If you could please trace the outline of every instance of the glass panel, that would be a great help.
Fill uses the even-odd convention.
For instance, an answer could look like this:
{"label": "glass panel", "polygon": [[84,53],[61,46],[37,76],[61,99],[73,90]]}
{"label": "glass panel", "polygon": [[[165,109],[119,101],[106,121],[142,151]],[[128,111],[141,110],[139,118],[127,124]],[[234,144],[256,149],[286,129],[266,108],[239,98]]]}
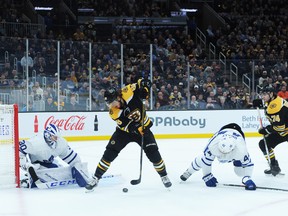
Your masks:
{"label": "glass panel", "polygon": [[107,88],[111,87],[120,88],[121,80],[121,48],[120,44],[93,43],[92,46],[91,64],[92,66],[92,77],[91,81],[92,89],[92,110],[102,111],[104,110],[108,110],[104,98],[104,93]]}
{"label": "glass panel", "polygon": [[61,106],[62,110],[69,111],[82,111],[89,110],[89,106],[87,104],[89,96],[89,68],[88,64],[89,58],[89,42],[68,41],[64,41],[60,43],[60,96]]}
{"label": "glass panel", "polygon": [[28,91],[29,95],[28,100],[28,104],[32,105],[32,110],[29,107],[29,111],[55,111],[59,109],[57,109],[57,77],[54,75],[57,75],[57,41],[53,40],[45,39],[28,39],[28,74],[26,68],[26,62],[25,51],[22,59],[21,60],[21,65],[20,69],[22,69],[24,77],[28,77],[29,82]]}
{"label": "glass panel", "polygon": [[[152,62],[150,58],[150,44],[138,43],[131,32],[125,44],[120,44],[116,41],[109,43],[102,43],[76,42],[71,40],[61,41],[46,39],[27,39],[4,37],[0,37],[0,103],[7,104],[18,103],[20,111],[81,111],[92,110],[98,111],[107,110],[103,95],[106,89],[111,86],[119,88],[130,83],[136,82],[138,78],[144,77],[152,80],[152,96],[147,102],[147,109],[154,110],[215,109],[237,109],[250,108],[252,99],[259,97],[259,93],[264,86],[269,85],[275,87],[279,92],[281,86],[287,83],[287,60],[282,52],[278,59],[268,56],[266,60],[260,59],[243,59],[239,58],[227,59],[223,53],[219,55],[218,60],[215,56],[210,60],[201,46],[194,43],[190,36],[180,29],[174,29],[164,30],[160,29],[151,29],[151,33],[142,37],[151,37],[152,43]],[[169,45],[169,35],[174,32],[171,40],[175,39],[177,43]],[[137,32],[140,36],[142,31]],[[211,107],[206,105],[212,103]],[[123,68],[121,63],[123,58]]]}
{"label": "glass panel", "polygon": [[24,39],[16,38],[9,38],[1,37],[1,45],[2,49],[1,52],[1,59],[0,57],[1,62],[0,67],[1,67],[0,88],[0,103],[9,104],[17,103],[19,106],[19,111],[23,110],[32,109],[32,105],[30,103],[29,107],[26,106],[27,96],[26,86],[27,87],[26,75],[23,70],[24,60],[22,60],[26,48],[26,42]]}

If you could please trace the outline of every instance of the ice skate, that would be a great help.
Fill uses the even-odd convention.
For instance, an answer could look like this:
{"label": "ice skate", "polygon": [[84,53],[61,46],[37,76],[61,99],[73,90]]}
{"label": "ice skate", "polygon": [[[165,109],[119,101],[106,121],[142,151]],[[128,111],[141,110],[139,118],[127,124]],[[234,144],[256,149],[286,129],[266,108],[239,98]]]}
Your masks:
{"label": "ice skate", "polygon": [[186,181],[192,174],[193,173],[190,173],[188,169],[180,176],[180,178],[182,181]]}
{"label": "ice skate", "polygon": [[168,188],[172,186],[172,184],[170,180],[167,175],[162,177],[161,178],[161,179],[165,187]]}
{"label": "ice skate", "polygon": [[92,179],[85,187],[86,188],[88,192],[93,191],[96,186],[98,185],[99,179],[97,177],[93,176]]}
{"label": "ice skate", "polygon": [[270,169],[268,169],[264,170],[264,173],[268,175],[269,175],[273,174],[271,175],[276,176],[280,174],[281,176],[281,170],[280,168],[277,160],[273,161],[271,161]]}

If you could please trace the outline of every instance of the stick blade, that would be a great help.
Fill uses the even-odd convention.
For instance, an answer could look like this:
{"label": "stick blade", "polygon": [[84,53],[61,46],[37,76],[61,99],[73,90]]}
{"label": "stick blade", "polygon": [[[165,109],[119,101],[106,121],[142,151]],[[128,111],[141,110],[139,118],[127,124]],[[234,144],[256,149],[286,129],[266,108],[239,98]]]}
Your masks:
{"label": "stick blade", "polygon": [[141,179],[135,179],[137,180],[132,180],[130,181],[131,185],[136,185],[140,183],[141,181]]}

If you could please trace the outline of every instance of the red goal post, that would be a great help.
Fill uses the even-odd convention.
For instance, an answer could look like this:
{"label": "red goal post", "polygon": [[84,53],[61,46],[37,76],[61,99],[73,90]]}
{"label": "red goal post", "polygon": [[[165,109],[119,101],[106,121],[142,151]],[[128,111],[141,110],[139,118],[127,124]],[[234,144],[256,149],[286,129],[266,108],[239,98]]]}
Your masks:
{"label": "red goal post", "polygon": [[18,107],[15,103],[14,105],[0,105],[0,138],[1,136],[0,143],[0,188],[15,187],[20,187],[20,180],[19,157],[19,136],[18,113]]}

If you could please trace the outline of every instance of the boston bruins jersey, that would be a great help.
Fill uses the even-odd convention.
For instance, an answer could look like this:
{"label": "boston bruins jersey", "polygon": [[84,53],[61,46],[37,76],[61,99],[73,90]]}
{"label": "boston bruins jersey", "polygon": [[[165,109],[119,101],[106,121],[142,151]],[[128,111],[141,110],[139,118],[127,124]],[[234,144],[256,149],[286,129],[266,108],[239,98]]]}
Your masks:
{"label": "boston bruins jersey", "polygon": [[118,128],[124,131],[129,132],[128,127],[131,123],[139,123],[140,126],[143,118],[144,118],[144,128],[149,128],[152,126],[152,122],[146,114],[146,112],[144,109],[144,116],[142,116],[143,110],[143,104],[141,98],[139,88],[141,79],[136,83],[130,84],[126,86],[121,89],[122,94],[121,96],[124,102],[124,104],[122,104],[121,108],[115,107],[111,107],[109,110],[109,114],[111,118],[115,121],[116,121],[117,125]]}
{"label": "boston bruins jersey", "polygon": [[284,136],[288,135],[288,102],[282,98],[278,96],[275,99],[266,104],[265,109],[265,114],[267,118],[272,126],[273,130],[278,133],[282,136]]}

